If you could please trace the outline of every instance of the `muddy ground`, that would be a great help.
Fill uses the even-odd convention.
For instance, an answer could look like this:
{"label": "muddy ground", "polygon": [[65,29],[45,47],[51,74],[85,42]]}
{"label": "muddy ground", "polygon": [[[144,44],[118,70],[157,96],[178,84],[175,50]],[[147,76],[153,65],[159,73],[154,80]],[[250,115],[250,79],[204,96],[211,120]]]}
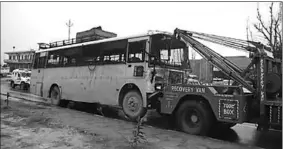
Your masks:
{"label": "muddy ground", "polygon": [[18,101],[10,101],[8,108],[5,103],[1,98],[1,149],[62,149],[85,149],[89,148],[94,149],[123,149],[132,148],[155,149],[221,149],[252,148],[247,146],[216,140],[210,138],[195,136],[173,131],[169,131],[147,126],[142,130],[145,134],[146,141],[135,146],[132,146],[133,131],[135,130],[136,123],[133,123],[121,120],[117,120],[97,115],[82,112],[64,108],[50,106],[37,103]]}

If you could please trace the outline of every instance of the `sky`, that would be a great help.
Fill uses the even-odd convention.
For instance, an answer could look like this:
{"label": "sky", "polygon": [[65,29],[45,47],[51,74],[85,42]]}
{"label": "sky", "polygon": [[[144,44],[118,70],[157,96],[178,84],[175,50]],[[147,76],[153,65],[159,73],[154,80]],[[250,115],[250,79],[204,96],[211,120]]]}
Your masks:
{"label": "sky", "polygon": [[[102,29],[118,34],[119,37],[133,35],[141,33],[145,33],[149,30],[159,30],[171,32],[176,28],[225,36],[242,39],[246,39],[246,33],[247,19],[251,25],[256,19],[256,12],[257,6],[259,6],[265,20],[268,16],[268,7],[271,3],[263,2],[173,2],[1,2],[1,64],[3,64],[3,59],[9,57],[3,53],[13,51],[13,46],[15,46],[15,51],[23,51],[31,49],[38,49],[37,43],[43,42],[48,43],[54,41],[63,40],[68,38],[68,28],[66,25],[69,19],[73,22],[73,27],[71,27],[71,38],[75,38],[77,32],[90,29],[97,26],[102,26]],[[225,56],[246,55],[248,54],[237,50],[224,48],[219,46],[211,45],[214,50]],[[279,4],[275,4],[275,8],[279,6]]]}

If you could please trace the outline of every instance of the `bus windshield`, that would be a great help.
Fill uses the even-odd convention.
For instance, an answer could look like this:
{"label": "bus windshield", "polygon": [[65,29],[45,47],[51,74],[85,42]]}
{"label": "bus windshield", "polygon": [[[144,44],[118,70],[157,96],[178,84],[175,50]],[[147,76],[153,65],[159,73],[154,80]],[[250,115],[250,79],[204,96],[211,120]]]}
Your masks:
{"label": "bus windshield", "polygon": [[[168,35],[163,35],[159,34],[152,37],[152,45],[150,51],[151,54],[157,57],[157,62],[156,64],[161,66],[178,67],[185,66],[187,65],[188,57],[188,50],[186,44],[179,40],[175,39]],[[151,59],[151,64],[153,64],[152,60]]]}

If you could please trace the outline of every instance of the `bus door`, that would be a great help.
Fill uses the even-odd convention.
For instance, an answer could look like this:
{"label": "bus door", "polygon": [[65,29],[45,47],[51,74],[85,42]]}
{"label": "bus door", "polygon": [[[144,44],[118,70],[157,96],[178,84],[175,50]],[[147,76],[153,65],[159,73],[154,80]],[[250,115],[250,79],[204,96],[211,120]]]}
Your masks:
{"label": "bus door", "polygon": [[32,92],[37,95],[42,96],[43,96],[43,90],[44,70],[46,62],[47,56],[47,52],[43,52],[39,53],[36,53],[35,58],[34,65],[34,69],[32,71],[32,88]]}
{"label": "bus door", "polygon": [[138,38],[130,39],[128,41],[127,59],[126,70],[126,78],[144,78],[144,70],[146,70],[146,65],[145,61],[148,61],[148,57],[146,53],[147,52],[148,54],[149,50],[149,37],[140,37],[142,38]]}

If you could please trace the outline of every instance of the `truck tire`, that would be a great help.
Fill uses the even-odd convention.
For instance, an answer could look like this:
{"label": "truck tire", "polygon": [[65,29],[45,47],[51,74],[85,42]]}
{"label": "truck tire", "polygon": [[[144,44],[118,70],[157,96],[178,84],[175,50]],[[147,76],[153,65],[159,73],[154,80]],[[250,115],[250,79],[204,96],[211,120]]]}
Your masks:
{"label": "truck tire", "polygon": [[195,135],[206,135],[210,130],[213,124],[213,115],[212,111],[203,104],[193,100],[189,100],[182,103],[179,108],[178,108],[176,113],[177,123],[178,128],[187,133]]}
{"label": "truck tire", "polygon": [[123,111],[128,118],[132,121],[136,121],[138,117],[142,118],[146,113],[147,109],[143,107],[143,102],[141,94],[138,92],[133,90],[126,93],[123,99],[122,106]]}
{"label": "truck tire", "polygon": [[58,106],[60,105],[60,101],[61,97],[59,88],[57,86],[53,86],[55,87],[52,87],[50,94],[51,102],[51,104]]}

